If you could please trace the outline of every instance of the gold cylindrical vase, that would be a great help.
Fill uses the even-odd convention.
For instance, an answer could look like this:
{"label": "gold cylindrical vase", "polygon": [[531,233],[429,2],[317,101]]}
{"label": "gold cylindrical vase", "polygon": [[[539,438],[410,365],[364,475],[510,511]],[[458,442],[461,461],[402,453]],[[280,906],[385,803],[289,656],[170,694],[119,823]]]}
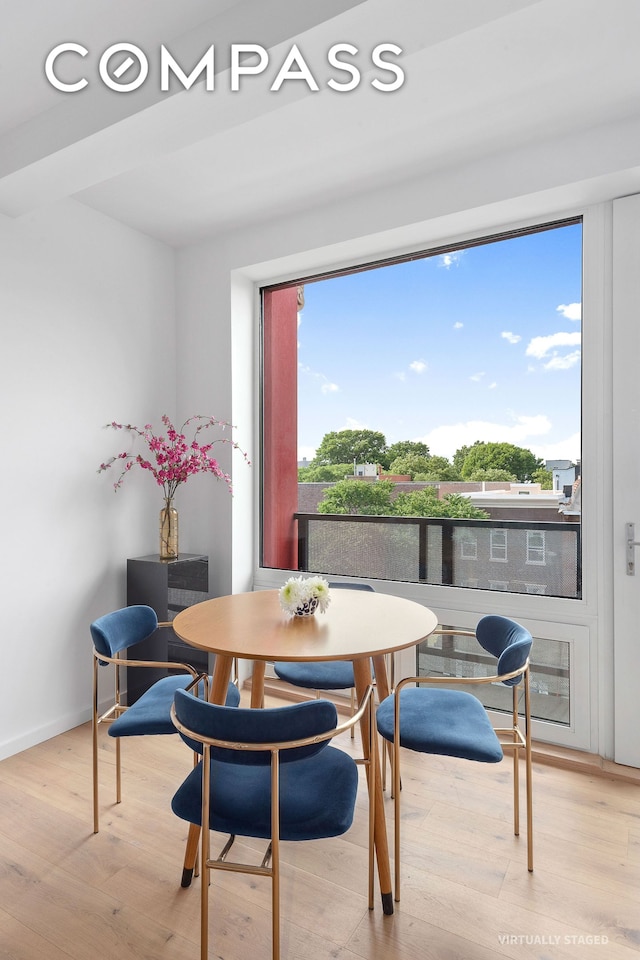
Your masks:
{"label": "gold cylindrical vase", "polygon": [[178,513],[173,504],[173,498],[166,498],[164,507],[160,510],[159,523],[160,545],[159,555],[161,560],[177,559],[178,555]]}

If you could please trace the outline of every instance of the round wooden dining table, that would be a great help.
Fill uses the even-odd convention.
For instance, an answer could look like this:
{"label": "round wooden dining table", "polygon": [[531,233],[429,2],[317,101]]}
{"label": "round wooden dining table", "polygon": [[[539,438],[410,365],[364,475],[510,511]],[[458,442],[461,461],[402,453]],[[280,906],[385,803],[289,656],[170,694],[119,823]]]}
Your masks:
{"label": "round wooden dining table", "polygon": [[[372,678],[372,664],[380,702],[390,693],[384,655],[419,644],[436,629],[437,618],[430,609],[414,601],[382,593],[347,589],[331,591],[328,610],[309,617],[290,617],[280,608],[278,590],[257,591],[220,597],[190,606],[176,616],[172,625],[177,636],[188,644],[216,655],[210,697],[213,702],[224,704],[235,658],[253,661],[251,707],[263,706],[265,666],[267,662],[352,660],[358,701],[364,696]],[[383,909],[386,914],[393,913],[392,887],[381,778],[378,768],[375,786],[375,847]],[[197,855],[199,830],[197,826],[189,838],[185,860],[185,874],[192,873]],[[363,719],[362,740],[365,751],[369,742],[368,719]]]}

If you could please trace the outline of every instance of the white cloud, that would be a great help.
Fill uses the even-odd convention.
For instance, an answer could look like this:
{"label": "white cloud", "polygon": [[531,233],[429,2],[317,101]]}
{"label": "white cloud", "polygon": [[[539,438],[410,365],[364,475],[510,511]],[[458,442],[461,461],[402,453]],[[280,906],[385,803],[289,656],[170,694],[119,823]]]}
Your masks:
{"label": "white cloud", "polygon": [[548,444],[531,444],[529,447],[536,456],[544,461],[551,460],[567,459],[577,463],[581,458],[581,434],[577,432],[563,440]]}
{"label": "white cloud", "polygon": [[486,375],[485,372],[478,372],[477,374],[471,375],[469,379],[472,381],[476,382],[480,382],[482,378]]}
{"label": "white cloud", "polygon": [[526,355],[541,359],[553,352],[555,347],[570,346],[579,346],[581,342],[581,335],[578,331],[573,333],[567,332],[560,332],[546,336],[533,337],[526,349]]}
{"label": "white cloud", "polygon": [[458,321],[454,323],[454,329],[462,329],[464,326],[464,324],[460,321]]}
{"label": "white cloud", "polygon": [[556,309],[564,318],[574,321],[581,321],[581,303],[574,303],[568,304],[559,304]]}
{"label": "white cloud", "polygon": [[579,363],[581,358],[581,350],[577,350],[563,356],[555,355],[546,363],[544,365],[544,370],[562,370],[569,369]]}
{"label": "white cloud", "polygon": [[320,384],[320,390],[323,395],[340,392],[340,387],[336,384],[332,382],[322,373],[314,370],[306,364],[298,363],[298,369],[299,373],[306,376]]}
{"label": "white cloud", "polygon": [[514,417],[516,424],[511,428],[515,433],[519,433],[525,436],[544,435],[551,430],[551,422],[545,413],[535,415],[521,415]]}
{"label": "white cloud", "polygon": [[440,265],[448,269],[452,266],[457,266],[462,258],[464,251],[450,251],[450,252],[440,255],[439,260]]}
{"label": "white cloud", "polygon": [[[418,436],[411,439],[427,443],[433,455],[445,456],[450,459],[458,448],[465,444],[470,445],[477,439],[483,439],[489,442],[500,442],[506,438],[497,434],[502,429],[509,429],[496,424],[469,423],[439,428],[426,436]],[[578,432],[562,440],[551,443],[521,442],[516,445],[523,445],[544,461],[550,460],[567,459],[577,463],[581,457],[581,436]],[[316,447],[300,446],[298,450],[298,460],[305,459],[309,462],[315,458]],[[342,429],[366,429],[366,425],[350,418]],[[450,431],[445,444],[437,447],[435,443],[440,442],[440,433],[445,437],[444,431]],[[481,436],[475,432],[482,428],[486,426],[491,435]],[[506,442],[516,442],[507,436]],[[492,435],[495,430],[496,436]]]}
{"label": "white cloud", "polygon": [[420,374],[424,372],[427,368],[427,363],[423,360],[417,360],[409,363],[409,369],[416,373]]}
{"label": "white cloud", "polygon": [[497,384],[496,382],[492,382],[489,386],[488,389],[492,390],[497,388]]}
{"label": "white cloud", "polygon": [[507,442],[533,449],[530,438],[544,436],[552,429],[551,421],[544,413],[532,416],[519,415],[514,417],[512,423],[499,423],[488,421],[469,421],[461,423],[440,426],[419,439],[428,445],[431,454],[451,458],[457,449],[464,445],[471,445],[477,440],[485,442]]}
{"label": "white cloud", "polygon": [[507,340],[511,344],[517,344],[522,339],[521,335],[515,334],[510,331],[504,331],[501,333],[501,337]]}
{"label": "white cloud", "polygon": [[360,430],[369,429],[368,424],[357,420],[355,418],[347,417],[345,424],[340,430]]}

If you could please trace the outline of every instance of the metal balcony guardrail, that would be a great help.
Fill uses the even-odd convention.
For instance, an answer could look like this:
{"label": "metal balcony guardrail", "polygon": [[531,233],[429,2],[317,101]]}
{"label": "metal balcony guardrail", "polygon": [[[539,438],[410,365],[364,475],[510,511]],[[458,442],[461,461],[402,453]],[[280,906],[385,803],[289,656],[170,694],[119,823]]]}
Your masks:
{"label": "metal balcony guardrail", "polygon": [[582,590],[581,552],[581,527],[579,523],[544,521],[487,520],[417,517],[396,517],[303,513],[294,513],[298,532],[298,569],[309,572],[506,591],[578,599]]}

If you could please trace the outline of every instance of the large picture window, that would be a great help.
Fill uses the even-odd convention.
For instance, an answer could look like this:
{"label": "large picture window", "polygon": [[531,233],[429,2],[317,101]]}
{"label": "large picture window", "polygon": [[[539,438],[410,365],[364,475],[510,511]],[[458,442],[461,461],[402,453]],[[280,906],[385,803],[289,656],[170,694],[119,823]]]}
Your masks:
{"label": "large picture window", "polygon": [[[306,570],[330,575],[406,581],[576,598],[581,596],[580,552],[582,223],[576,219],[415,253],[322,276],[301,277],[262,289],[262,444],[261,563],[264,567]],[[483,561],[501,563],[499,578],[481,577]],[[544,584],[536,585],[531,565],[546,565]]]}

